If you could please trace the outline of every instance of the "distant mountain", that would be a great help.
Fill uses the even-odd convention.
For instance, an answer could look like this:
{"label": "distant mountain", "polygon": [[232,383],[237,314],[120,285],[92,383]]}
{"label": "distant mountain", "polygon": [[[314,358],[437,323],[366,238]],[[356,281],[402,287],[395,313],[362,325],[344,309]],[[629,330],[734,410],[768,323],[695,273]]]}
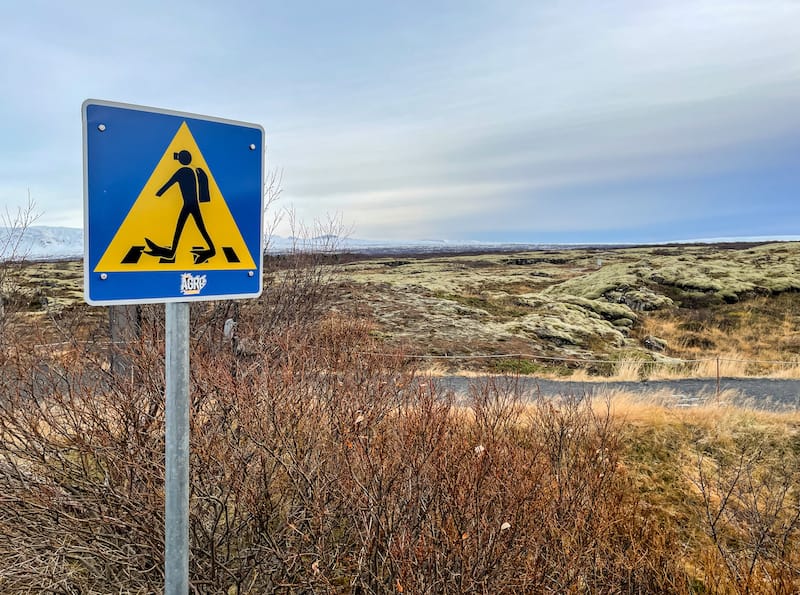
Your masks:
{"label": "distant mountain", "polygon": [[32,226],[21,232],[17,229],[0,227],[0,260],[9,258],[30,260],[35,259],[50,259],[77,258],[82,256],[84,250],[82,229],[62,227],[40,226]]}
{"label": "distant mountain", "polygon": [[309,238],[303,238],[274,236],[269,239],[267,253],[281,254],[297,250],[302,251],[334,252],[339,253],[345,252],[371,255],[394,254],[410,254],[451,253],[486,249],[491,250],[533,250],[556,247],[552,244],[495,243],[472,241],[450,241],[438,239],[404,240],[374,240],[326,235]]}
{"label": "distant mountain", "polygon": [[[490,246],[491,245],[472,242],[462,242],[452,243],[442,240],[394,241],[380,241],[341,237],[333,235],[324,235],[310,238],[272,236],[267,243],[267,252],[278,254],[296,251],[349,252],[372,254],[380,254],[394,252],[426,252],[456,251]],[[11,258],[20,258],[28,260],[81,258],[84,252],[83,230],[78,228],[42,226],[31,226],[22,233],[18,230],[0,227],[0,260]]]}
{"label": "distant mountain", "polygon": [[[511,243],[468,241],[450,241],[438,239],[408,240],[374,240],[326,235],[308,238],[272,236],[267,243],[267,252],[275,254],[283,254],[294,251],[347,252],[372,255],[450,253],[485,250],[500,251],[518,251],[562,248],[607,247],[631,245],[624,243],[586,244],[555,244]],[[0,227],[0,260],[11,258],[23,258],[29,260],[44,259],[48,260],[81,258],[84,251],[83,230],[78,228],[43,226],[31,226],[20,235],[18,230]],[[800,236],[777,236],[775,237],[723,238],[701,239],[674,243],[708,243],[796,241]]]}

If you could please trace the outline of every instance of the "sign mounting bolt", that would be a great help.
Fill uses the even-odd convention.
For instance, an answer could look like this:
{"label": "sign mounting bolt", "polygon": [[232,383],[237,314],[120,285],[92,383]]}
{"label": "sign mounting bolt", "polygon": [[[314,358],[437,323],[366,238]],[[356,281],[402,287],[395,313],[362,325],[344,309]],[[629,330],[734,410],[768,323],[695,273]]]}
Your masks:
{"label": "sign mounting bolt", "polygon": [[254,272],[253,271],[249,271],[248,274],[249,277],[253,277],[254,276]]}
{"label": "sign mounting bolt", "polygon": [[256,149],[256,145],[252,143],[249,146],[250,150],[252,151]]}
{"label": "sign mounting bolt", "polygon": [[101,273],[100,275],[100,279],[102,280],[106,280],[108,276],[107,273]]}
{"label": "sign mounting bolt", "polygon": [[106,125],[101,123],[97,127],[100,132],[104,132],[106,129]]}

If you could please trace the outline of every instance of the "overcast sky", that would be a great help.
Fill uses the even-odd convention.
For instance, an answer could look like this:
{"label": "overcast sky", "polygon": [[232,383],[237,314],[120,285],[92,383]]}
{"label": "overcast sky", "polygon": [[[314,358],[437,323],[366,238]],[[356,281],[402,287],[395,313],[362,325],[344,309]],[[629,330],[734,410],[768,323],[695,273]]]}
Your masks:
{"label": "overcast sky", "polygon": [[26,200],[28,190],[43,214],[38,223],[81,227],[83,206],[81,104],[87,98],[131,103],[260,123],[267,134],[267,167],[283,169],[283,207],[293,207],[303,222],[339,215],[357,238],[549,242],[658,241],[720,237],[800,235],[800,4],[797,0],[620,2],[410,2],[197,1],[193,2],[26,1],[6,3],[0,23],[0,204],[12,209]]}

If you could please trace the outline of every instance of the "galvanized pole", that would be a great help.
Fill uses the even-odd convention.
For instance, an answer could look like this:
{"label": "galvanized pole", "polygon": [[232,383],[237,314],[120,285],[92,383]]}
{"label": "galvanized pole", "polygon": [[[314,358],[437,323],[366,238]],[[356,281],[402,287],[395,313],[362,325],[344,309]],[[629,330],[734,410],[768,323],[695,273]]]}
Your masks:
{"label": "galvanized pole", "polygon": [[166,377],[165,462],[166,466],[165,489],[165,595],[188,595],[189,553],[189,303],[167,303],[165,319],[166,327]]}

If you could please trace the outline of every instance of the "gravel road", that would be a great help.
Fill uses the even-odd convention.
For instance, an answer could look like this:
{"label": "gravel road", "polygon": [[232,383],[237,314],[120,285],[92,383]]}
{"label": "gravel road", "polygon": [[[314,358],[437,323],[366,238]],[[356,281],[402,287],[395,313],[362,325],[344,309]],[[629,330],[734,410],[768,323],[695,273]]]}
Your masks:
{"label": "gravel road", "polygon": [[[640,395],[644,398],[657,395],[668,400],[674,399],[675,406],[693,406],[715,397],[717,393],[717,379],[695,379],[619,382],[585,382],[546,380],[533,377],[519,377],[523,389],[533,397],[540,395],[548,396],[589,394],[600,397],[610,391],[624,391]],[[725,394],[725,401],[760,409],[782,410],[789,409],[800,410],[800,380],[740,378],[720,378],[719,391]],[[451,388],[459,395],[466,395],[469,383],[480,379],[458,376],[446,376],[440,379],[444,386]]]}

